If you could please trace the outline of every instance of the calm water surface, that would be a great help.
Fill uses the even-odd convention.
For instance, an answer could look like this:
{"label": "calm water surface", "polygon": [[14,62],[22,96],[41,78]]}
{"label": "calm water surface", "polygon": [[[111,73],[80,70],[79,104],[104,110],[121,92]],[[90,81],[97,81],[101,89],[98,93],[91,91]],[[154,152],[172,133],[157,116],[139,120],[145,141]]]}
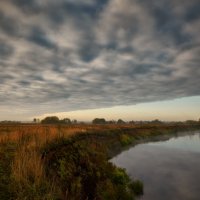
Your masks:
{"label": "calm water surface", "polygon": [[142,180],[144,184],[144,195],[140,198],[143,200],[200,200],[200,132],[194,133],[169,139],[168,141],[152,142],[147,143],[138,145],[129,149],[129,150],[123,152],[111,160],[115,164],[120,167],[125,168],[130,177]]}

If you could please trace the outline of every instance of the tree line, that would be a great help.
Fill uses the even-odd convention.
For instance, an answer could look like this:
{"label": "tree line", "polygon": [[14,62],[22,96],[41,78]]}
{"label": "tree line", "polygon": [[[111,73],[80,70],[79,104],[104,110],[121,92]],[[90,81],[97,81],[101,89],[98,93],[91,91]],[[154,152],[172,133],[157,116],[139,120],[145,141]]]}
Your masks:
{"label": "tree line", "polygon": [[[173,123],[179,124],[183,124],[181,123],[188,124],[199,124],[200,122],[200,120],[197,121],[193,120],[187,120],[183,122],[164,122],[158,119],[157,119],[150,121],[125,121],[121,119],[115,120],[107,120],[104,118],[95,118],[90,122],[93,124],[101,125],[108,124],[140,124],[138,125],[147,124],[152,124],[156,125],[165,124],[175,124]],[[84,122],[78,122],[76,119],[72,120],[69,118],[60,119],[56,116],[48,116],[46,117],[40,121],[39,119],[35,118],[33,120],[34,123],[49,124],[84,124]]]}

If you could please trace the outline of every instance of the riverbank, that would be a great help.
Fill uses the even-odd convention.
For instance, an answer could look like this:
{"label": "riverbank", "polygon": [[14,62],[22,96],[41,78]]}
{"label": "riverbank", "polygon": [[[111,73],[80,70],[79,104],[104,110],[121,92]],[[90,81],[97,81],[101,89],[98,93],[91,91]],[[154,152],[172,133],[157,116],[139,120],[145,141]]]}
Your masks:
{"label": "riverbank", "polygon": [[[171,135],[181,131],[195,130],[200,129],[200,125],[185,125],[176,126],[159,125],[155,126],[140,126],[136,127],[130,126],[85,126],[79,127],[57,126],[38,126],[36,125],[31,128],[27,126],[21,126],[11,127],[12,129],[7,136],[5,131],[11,130],[7,127],[3,127],[4,133],[1,141],[0,152],[1,159],[0,166],[0,173],[4,175],[0,178],[0,199],[18,199],[22,200],[29,199],[44,199],[48,200],[53,199],[101,199],[133,199],[134,196],[142,193],[142,183],[136,180],[132,182],[123,170],[114,166],[108,162],[110,158],[129,146],[139,142],[158,137],[161,135]],[[18,130],[17,134],[14,130]]]}

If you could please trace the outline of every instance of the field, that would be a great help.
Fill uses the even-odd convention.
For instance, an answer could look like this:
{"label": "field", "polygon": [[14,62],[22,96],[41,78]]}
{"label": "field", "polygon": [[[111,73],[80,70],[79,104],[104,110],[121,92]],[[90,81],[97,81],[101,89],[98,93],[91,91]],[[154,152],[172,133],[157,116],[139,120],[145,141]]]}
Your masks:
{"label": "field", "polygon": [[15,199],[19,200],[62,199],[76,200],[81,199],[85,200],[100,199],[134,199],[134,196],[142,194],[142,184],[139,180],[132,181],[129,179],[124,170],[116,167],[108,162],[108,156],[114,154],[124,147],[133,144],[142,139],[164,134],[173,134],[178,131],[182,131],[195,129],[199,129],[200,124],[190,125],[185,124],[179,125],[108,125],[52,125],[30,124],[2,124],[0,127],[0,199],[3,200]]}

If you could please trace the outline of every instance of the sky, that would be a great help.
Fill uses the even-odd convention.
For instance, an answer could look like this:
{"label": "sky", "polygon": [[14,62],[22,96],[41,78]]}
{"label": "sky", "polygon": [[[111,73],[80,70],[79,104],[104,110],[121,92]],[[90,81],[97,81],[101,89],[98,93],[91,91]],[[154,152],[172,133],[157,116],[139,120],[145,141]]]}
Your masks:
{"label": "sky", "polygon": [[71,115],[81,120],[88,120],[95,116],[106,115],[113,119],[117,118],[132,119],[148,119],[159,118],[165,120],[184,120],[188,118],[196,119],[200,117],[200,35],[200,0],[194,0],[83,0],[0,0],[0,119],[22,120],[31,119],[36,116],[42,117],[48,114],[52,115],[56,114],[60,116]]}

